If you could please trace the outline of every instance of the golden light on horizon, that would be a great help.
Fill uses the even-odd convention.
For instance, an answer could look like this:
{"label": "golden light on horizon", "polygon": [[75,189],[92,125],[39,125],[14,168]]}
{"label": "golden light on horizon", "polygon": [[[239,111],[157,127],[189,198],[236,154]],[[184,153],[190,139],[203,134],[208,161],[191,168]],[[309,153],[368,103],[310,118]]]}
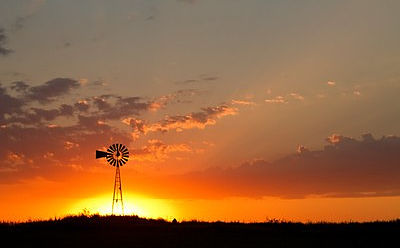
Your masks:
{"label": "golden light on horizon", "polygon": [[[126,193],[128,194],[124,194],[124,215],[137,215],[140,217],[157,219],[158,218],[162,218],[167,220],[171,220],[174,218],[175,212],[173,208],[166,200],[146,197],[141,195],[132,194]],[[89,214],[112,215],[112,199],[110,194],[103,194],[90,198],[86,198],[79,201],[68,207],[65,211],[69,214],[80,214],[84,212],[88,212]],[[116,215],[122,215],[121,208],[115,206],[114,213]]]}

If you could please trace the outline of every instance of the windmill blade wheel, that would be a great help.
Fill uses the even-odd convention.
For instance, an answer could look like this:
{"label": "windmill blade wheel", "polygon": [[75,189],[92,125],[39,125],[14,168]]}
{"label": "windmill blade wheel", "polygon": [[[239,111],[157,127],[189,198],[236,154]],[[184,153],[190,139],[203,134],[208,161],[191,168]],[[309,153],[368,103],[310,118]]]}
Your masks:
{"label": "windmill blade wheel", "polygon": [[108,154],[106,157],[107,161],[110,165],[120,167],[118,166],[123,166],[128,161],[129,157],[129,152],[126,146],[121,144],[112,144],[107,150]]}

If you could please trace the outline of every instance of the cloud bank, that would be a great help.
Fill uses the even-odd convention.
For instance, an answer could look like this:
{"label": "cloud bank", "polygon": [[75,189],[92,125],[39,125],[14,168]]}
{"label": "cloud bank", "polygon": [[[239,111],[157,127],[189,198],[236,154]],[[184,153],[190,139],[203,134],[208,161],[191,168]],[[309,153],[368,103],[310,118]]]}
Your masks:
{"label": "cloud bank", "polygon": [[[385,136],[376,140],[371,134],[365,134],[359,139],[334,134],[325,139],[328,143],[323,149],[312,151],[300,145],[296,154],[290,155],[273,162],[268,162],[264,160],[258,160],[246,163],[236,168],[225,169],[215,168],[174,177],[168,180],[181,183],[175,188],[166,189],[180,197],[230,197],[234,196],[257,197],[272,196],[286,198],[302,198],[312,196],[339,197],[400,196],[400,137],[394,136]],[[185,185],[190,185],[192,193],[183,195],[176,189]]]}

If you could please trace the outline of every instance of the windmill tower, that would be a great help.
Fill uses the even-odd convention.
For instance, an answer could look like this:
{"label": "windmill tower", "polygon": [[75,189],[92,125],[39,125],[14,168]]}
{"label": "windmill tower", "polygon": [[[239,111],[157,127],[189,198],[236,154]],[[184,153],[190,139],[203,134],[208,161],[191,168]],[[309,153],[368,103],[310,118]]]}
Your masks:
{"label": "windmill tower", "polygon": [[113,197],[112,206],[112,215],[114,215],[114,207],[121,206],[122,214],[124,216],[124,209],[122,193],[122,188],[120,172],[120,166],[123,166],[128,160],[129,156],[129,152],[126,146],[119,144],[112,144],[106,151],[102,151],[96,150],[96,159],[105,157],[108,163],[113,166],[116,167],[114,185]]}

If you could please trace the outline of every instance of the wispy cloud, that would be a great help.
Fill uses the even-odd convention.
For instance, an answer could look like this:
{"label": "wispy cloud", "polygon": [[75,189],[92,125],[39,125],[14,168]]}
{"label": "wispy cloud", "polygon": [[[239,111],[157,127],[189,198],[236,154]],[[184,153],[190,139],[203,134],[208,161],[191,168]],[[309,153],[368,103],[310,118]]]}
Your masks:
{"label": "wispy cloud", "polygon": [[0,28],[0,56],[6,56],[13,52],[14,51],[5,47],[7,39],[7,37],[3,28]]}
{"label": "wispy cloud", "polygon": [[185,115],[165,116],[165,118],[157,122],[147,124],[142,120],[134,118],[127,118],[122,121],[126,124],[129,124],[132,128],[132,137],[139,137],[140,134],[146,134],[150,132],[167,132],[173,130],[177,132],[180,132],[187,129],[203,129],[207,126],[216,124],[217,120],[225,116],[235,115],[239,112],[236,108],[226,105],[218,105],[220,106],[202,108],[200,112],[193,112]]}
{"label": "wispy cloud", "polygon": [[180,81],[176,81],[175,84],[188,84],[203,83],[215,81],[219,79],[219,77],[215,76],[214,76],[203,74],[196,78],[188,79]]}
{"label": "wispy cloud", "polygon": [[238,105],[252,106],[256,105],[256,103],[252,101],[244,100],[232,100],[231,102],[233,103],[231,104]]}
{"label": "wispy cloud", "polygon": [[290,93],[285,95],[286,96],[279,95],[269,99],[265,99],[264,102],[271,104],[285,104],[289,103],[291,99],[294,99],[300,101],[306,100],[304,99],[306,98],[302,95],[298,93],[294,92]]}
{"label": "wispy cloud", "polygon": [[297,100],[303,101],[305,98],[301,95],[297,93],[290,93],[289,95],[293,98]]}
{"label": "wispy cloud", "polygon": [[289,102],[282,96],[277,96],[271,99],[266,99],[265,101],[266,103],[279,104],[285,104]]}
{"label": "wispy cloud", "polygon": [[157,162],[164,161],[169,158],[169,154],[174,153],[190,153],[194,150],[187,144],[165,144],[162,140],[152,139],[148,140],[146,145],[140,148],[130,151],[135,155],[133,159],[141,162],[144,161]]}

